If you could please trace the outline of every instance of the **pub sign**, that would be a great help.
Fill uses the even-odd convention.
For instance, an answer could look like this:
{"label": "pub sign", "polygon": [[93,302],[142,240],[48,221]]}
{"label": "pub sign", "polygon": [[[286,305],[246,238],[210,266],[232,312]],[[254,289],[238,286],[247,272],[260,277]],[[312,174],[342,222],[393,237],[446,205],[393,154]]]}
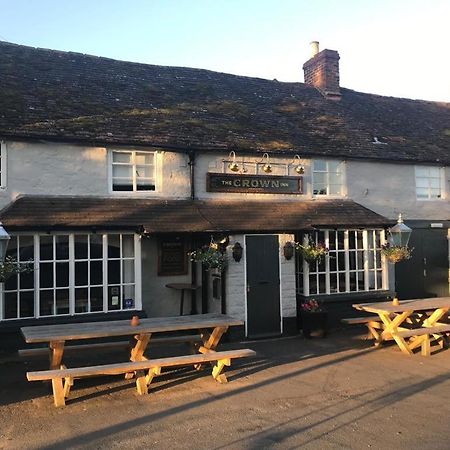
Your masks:
{"label": "pub sign", "polygon": [[207,173],[207,192],[226,192],[249,193],[284,194],[303,194],[303,177],[293,176],[280,176],[258,175]]}

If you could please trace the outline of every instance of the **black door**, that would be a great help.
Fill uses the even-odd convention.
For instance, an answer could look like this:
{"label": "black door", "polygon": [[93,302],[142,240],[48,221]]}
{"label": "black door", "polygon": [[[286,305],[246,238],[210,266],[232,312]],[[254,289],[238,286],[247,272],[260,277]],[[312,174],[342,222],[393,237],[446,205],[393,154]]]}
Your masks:
{"label": "black door", "polygon": [[447,229],[413,229],[410,240],[409,246],[414,248],[411,259],[397,264],[395,269],[396,275],[396,288],[399,298],[404,299],[411,298],[436,297],[449,296],[448,271],[448,244],[446,235]]}
{"label": "black door", "polygon": [[276,336],[281,334],[280,296],[279,253],[279,247],[278,236],[274,235],[264,235],[260,236],[246,236],[247,285],[247,333],[249,337],[261,337]]}

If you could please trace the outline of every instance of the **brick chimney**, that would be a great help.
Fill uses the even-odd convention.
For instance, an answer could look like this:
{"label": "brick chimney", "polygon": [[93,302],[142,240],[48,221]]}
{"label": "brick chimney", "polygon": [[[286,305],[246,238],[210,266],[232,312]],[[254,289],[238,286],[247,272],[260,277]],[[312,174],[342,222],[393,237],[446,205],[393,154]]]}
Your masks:
{"label": "brick chimney", "polygon": [[340,100],[341,96],[339,82],[339,55],[337,51],[325,49],[319,52],[319,44],[316,40],[311,43],[311,57],[303,66],[305,83],[316,87],[322,94],[325,98],[333,100]]}

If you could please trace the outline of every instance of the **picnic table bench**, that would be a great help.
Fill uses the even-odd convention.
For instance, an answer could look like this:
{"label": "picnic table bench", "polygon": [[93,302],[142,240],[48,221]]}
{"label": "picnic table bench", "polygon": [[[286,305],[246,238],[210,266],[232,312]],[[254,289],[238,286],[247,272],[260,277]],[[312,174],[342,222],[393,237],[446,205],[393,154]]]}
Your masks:
{"label": "picnic table bench", "polygon": [[[73,379],[99,375],[125,374],[126,378],[135,377],[137,390],[140,395],[148,393],[148,387],[154,376],[159,374],[163,367],[194,364],[198,370],[202,364],[215,362],[212,372],[213,378],[222,384],[227,381],[223,368],[231,364],[231,359],[251,356],[256,353],[250,349],[223,351],[216,351],[220,339],[230,326],[240,325],[244,322],[222,314],[204,314],[187,316],[141,319],[138,326],[132,326],[129,321],[116,321],[23,327],[21,331],[27,343],[48,343],[48,349],[27,349],[21,354],[38,355],[49,351],[50,361],[49,370],[27,372],[28,381],[51,380],[55,406],[63,406],[73,384]],[[129,362],[72,368],[67,368],[63,361],[65,349],[88,349],[98,351],[109,345],[123,346],[125,342],[73,345],[65,347],[66,341],[111,337],[130,336],[133,343],[129,355]],[[144,354],[149,343],[158,340],[173,342],[187,337],[165,336],[161,338],[153,338],[152,335],[159,333],[170,333],[197,330],[198,334],[191,339],[201,341],[196,347],[197,354],[186,355],[154,359],[148,359]]]}
{"label": "picnic table bench", "polygon": [[352,305],[355,309],[379,315],[373,317],[373,322],[367,321],[370,331],[375,339],[375,345],[379,345],[388,340],[394,340],[402,352],[408,355],[412,355],[414,349],[420,347],[422,355],[427,356],[431,355],[431,343],[437,343],[442,348],[448,346],[447,335],[450,331],[450,324],[438,321],[447,316],[450,309],[450,297],[437,297],[433,298],[404,300],[396,304],[389,302],[368,303]]}

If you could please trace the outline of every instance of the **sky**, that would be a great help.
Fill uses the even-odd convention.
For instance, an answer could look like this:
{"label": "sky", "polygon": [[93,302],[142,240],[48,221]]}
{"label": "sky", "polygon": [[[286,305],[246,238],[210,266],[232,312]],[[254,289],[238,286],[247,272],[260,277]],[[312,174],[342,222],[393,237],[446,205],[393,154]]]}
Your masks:
{"label": "sky", "polygon": [[152,64],[201,68],[223,72],[282,81],[303,82],[302,64],[310,57],[310,41],[320,41],[320,49],[333,49],[339,51],[341,86],[363,92],[399,97],[450,102],[450,0],[177,0],[0,0],[0,40],[32,46],[85,53],[118,59]]}

